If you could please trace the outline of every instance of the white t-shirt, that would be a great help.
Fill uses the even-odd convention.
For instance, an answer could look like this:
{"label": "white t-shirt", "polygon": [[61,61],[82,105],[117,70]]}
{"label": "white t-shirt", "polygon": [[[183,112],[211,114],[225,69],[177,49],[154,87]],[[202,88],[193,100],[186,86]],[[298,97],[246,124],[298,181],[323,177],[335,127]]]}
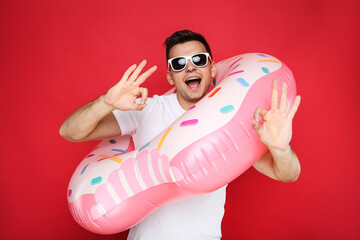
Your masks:
{"label": "white t-shirt", "polygon": [[[213,192],[192,198],[178,200],[164,205],[156,210],[131,229],[128,236],[128,240],[201,240],[212,240],[221,238],[221,223],[224,213],[224,209],[226,190],[226,186]],[[147,106],[141,111],[128,111],[124,112],[117,110],[113,111],[121,129],[122,135],[132,135],[136,149],[143,146],[155,137],[182,115],[185,111],[180,105],[177,99],[176,94],[160,96],[156,95],[147,99]]]}

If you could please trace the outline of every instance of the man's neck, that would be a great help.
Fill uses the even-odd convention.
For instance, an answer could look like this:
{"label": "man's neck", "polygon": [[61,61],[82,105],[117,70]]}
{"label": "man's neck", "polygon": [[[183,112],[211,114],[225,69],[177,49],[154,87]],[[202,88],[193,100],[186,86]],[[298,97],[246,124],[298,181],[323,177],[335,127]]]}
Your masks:
{"label": "man's neck", "polygon": [[179,94],[177,93],[176,92],[177,99],[180,105],[185,111],[189,110],[192,106],[196,104],[196,102],[191,102],[183,100],[185,99],[179,98]]}

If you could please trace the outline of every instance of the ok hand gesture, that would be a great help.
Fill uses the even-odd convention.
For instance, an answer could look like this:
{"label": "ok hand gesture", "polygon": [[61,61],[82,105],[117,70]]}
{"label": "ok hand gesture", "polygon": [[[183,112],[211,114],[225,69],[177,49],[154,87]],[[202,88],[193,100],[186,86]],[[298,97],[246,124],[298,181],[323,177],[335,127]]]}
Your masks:
{"label": "ok hand gesture", "polygon": [[[145,102],[148,96],[148,90],[140,86],[152,73],[156,71],[157,67],[155,65],[139,76],[140,73],[146,64],[146,60],[143,60],[138,67],[134,64],[126,70],[122,78],[116,85],[109,89],[107,93],[104,98],[105,103],[109,104],[115,108],[123,111],[132,110],[142,110],[146,106]],[[141,100],[140,104],[136,103],[135,100],[141,94]]]}
{"label": "ok hand gesture", "polygon": [[[287,87],[286,83],[282,83],[282,87],[280,101],[280,105],[278,105],[278,86],[276,78],[272,83],[271,106],[270,112],[261,108],[257,108],[254,113],[254,119],[252,119],[252,123],[253,127],[260,137],[261,141],[269,148],[284,150],[288,147],[292,136],[292,120],[300,104],[300,95],[296,96],[295,100],[293,104],[288,113],[286,113]],[[263,122],[261,125],[259,121],[261,116]]]}

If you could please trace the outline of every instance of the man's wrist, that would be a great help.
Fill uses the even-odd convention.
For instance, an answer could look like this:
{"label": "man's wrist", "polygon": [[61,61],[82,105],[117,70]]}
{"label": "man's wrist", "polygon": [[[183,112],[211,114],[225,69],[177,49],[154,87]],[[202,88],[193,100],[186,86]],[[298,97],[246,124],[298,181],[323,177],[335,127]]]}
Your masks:
{"label": "man's wrist", "polygon": [[98,99],[98,101],[97,101],[99,105],[98,107],[100,111],[105,111],[103,112],[109,113],[116,109],[115,107],[109,104],[105,101],[105,95],[101,95]]}
{"label": "man's wrist", "polygon": [[289,144],[284,148],[268,147],[269,150],[273,157],[279,159],[287,159],[292,156],[291,155],[292,150]]}

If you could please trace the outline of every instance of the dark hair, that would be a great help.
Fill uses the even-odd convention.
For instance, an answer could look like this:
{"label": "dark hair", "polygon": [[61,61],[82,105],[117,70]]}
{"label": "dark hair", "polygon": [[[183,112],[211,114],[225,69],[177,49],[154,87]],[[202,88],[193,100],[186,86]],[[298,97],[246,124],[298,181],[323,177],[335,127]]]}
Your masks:
{"label": "dark hair", "polygon": [[182,30],[174,33],[169,37],[165,40],[164,44],[166,47],[166,59],[168,60],[170,57],[170,52],[171,48],[178,44],[179,44],[195,40],[201,42],[204,46],[206,50],[210,55],[212,59],[212,54],[209,46],[207,42],[204,37],[200,34],[189,30]]}

